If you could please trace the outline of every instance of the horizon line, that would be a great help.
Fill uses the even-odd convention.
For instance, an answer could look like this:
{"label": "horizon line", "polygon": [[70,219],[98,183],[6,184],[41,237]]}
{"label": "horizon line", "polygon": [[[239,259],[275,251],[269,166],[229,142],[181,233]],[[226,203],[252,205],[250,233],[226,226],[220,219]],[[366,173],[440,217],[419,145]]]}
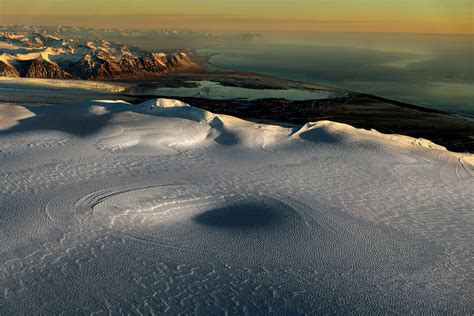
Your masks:
{"label": "horizon line", "polygon": [[173,28],[165,27],[162,28],[158,27],[135,27],[137,28],[129,27],[103,27],[79,25],[67,24],[49,24],[37,23],[27,24],[5,23],[0,23],[0,26],[28,26],[51,27],[73,27],[88,28],[98,30],[167,30],[174,31],[172,30],[189,31],[200,32],[207,33],[205,32],[227,33],[231,32],[258,33],[332,33],[349,34],[353,33],[358,34],[389,34],[412,35],[441,35],[464,36],[474,36],[474,32],[470,33],[461,33],[439,32],[414,32],[392,31],[340,31],[336,30],[332,31],[328,30],[320,31],[322,30],[259,30],[251,31],[244,29],[240,30],[230,29],[218,29],[214,30],[194,28],[185,28],[177,27]]}

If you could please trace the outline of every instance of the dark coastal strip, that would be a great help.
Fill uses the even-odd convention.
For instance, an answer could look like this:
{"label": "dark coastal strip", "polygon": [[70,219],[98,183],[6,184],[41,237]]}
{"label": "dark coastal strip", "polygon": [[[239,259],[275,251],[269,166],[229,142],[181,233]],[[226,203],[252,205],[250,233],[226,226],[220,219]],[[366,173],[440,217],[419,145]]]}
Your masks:
{"label": "dark coastal strip", "polygon": [[[144,78],[129,80],[109,80],[113,82],[124,82],[136,86],[123,94],[95,93],[81,93],[81,99],[76,95],[57,97],[48,94],[43,98],[35,97],[35,102],[28,100],[29,104],[36,103],[64,103],[92,99],[121,99],[133,103],[138,103],[161,96],[142,94],[139,88],[182,87],[197,87],[202,80],[218,82],[220,85],[252,89],[295,89],[341,91],[348,93],[348,97],[333,99],[322,99],[299,101],[294,101],[283,99],[261,99],[255,100],[233,99],[222,100],[192,97],[183,97],[166,95],[161,97],[178,99],[191,105],[216,113],[229,115],[258,122],[288,126],[301,125],[312,121],[329,120],[349,124],[357,128],[374,129],[386,134],[400,134],[418,138],[424,138],[446,147],[449,151],[474,153],[474,119],[458,116],[450,113],[375,96],[317,84],[295,81],[247,72],[226,72],[210,71],[205,68],[196,68],[151,78]],[[16,96],[11,95],[1,101],[18,102],[27,102],[21,95]]]}
{"label": "dark coastal strip", "polygon": [[[474,121],[448,113],[365,94],[352,93],[349,97],[334,99],[291,101],[283,99],[234,100],[219,100],[189,97],[173,97],[196,107],[216,113],[230,115],[249,120],[286,126],[299,125],[312,121],[329,120],[349,124],[358,128],[375,129],[382,133],[395,134],[400,134],[418,138],[424,138],[446,147],[449,151],[474,153]],[[129,95],[128,98],[134,103],[139,103],[158,96],[145,95],[141,96]]]}

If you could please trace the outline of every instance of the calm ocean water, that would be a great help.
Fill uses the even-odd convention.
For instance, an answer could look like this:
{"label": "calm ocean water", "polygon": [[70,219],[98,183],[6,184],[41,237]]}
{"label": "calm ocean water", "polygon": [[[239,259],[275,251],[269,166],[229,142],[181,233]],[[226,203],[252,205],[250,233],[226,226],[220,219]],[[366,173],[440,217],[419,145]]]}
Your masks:
{"label": "calm ocean water", "polygon": [[401,101],[474,117],[474,36],[460,35],[419,35],[397,34],[342,34],[338,33],[304,34],[277,34],[267,33],[264,41],[251,44],[230,44],[213,46],[198,50],[199,54],[210,56],[210,62],[216,66],[276,76],[290,79],[324,84],[377,95]]}

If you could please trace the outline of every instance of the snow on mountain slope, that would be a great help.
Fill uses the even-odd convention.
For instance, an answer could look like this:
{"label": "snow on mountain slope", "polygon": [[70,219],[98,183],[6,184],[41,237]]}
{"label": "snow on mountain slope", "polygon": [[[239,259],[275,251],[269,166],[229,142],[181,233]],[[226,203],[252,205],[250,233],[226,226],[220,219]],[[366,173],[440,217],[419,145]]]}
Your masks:
{"label": "snow on mountain slope", "polygon": [[253,123],[195,108],[176,100],[158,99],[135,105],[120,101],[91,101],[61,106],[13,108],[16,125],[0,130],[0,232],[2,239],[0,246],[0,314],[104,313],[161,314],[193,313],[203,315],[226,313],[232,314],[399,313],[434,313],[469,314],[473,312],[472,287],[474,166],[472,156],[452,153],[423,140],[357,129],[347,125],[326,121],[307,124],[295,129]]}
{"label": "snow on mountain slope", "polygon": [[[113,43],[105,40],[86,40],[79,38],[64,39],[45,34],[31,33],[20,33],[0,32],[0,61],[2,65],[0,69],[0,76],[15,77],[19,75],[23,77],[58,79],[70,79],[74,78],[87,79],[96,79],[155,76],[169,72],[173,70],[198,66],[191,60],[189,51],[178,51],[167,54],[150,52],[126,45]],[[32,71],[32,65],[39,69]]]}

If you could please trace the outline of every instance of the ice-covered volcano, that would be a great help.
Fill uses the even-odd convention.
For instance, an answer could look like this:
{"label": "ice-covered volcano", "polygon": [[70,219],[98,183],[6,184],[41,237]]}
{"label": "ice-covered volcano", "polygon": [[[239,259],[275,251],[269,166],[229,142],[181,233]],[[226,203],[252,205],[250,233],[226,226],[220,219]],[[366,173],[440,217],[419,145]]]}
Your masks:
{"label": "ice-covered volcano", "polygon": [[295,129],[254,123],[192,107],[179,101],[159,99],[136,105],[120,101],[92,101],[78,104],[43,107],[2,106],[10,110],[8,117],[1,117],[0,132],[0,229],[2,240],[0,247],[0,314],[66,313],[223,314],[411,313],[472,313],[473,202],[472,195],[474,187],[472,156],[451,153],[428,141],[358,129],[329,121],[310,123]]}

